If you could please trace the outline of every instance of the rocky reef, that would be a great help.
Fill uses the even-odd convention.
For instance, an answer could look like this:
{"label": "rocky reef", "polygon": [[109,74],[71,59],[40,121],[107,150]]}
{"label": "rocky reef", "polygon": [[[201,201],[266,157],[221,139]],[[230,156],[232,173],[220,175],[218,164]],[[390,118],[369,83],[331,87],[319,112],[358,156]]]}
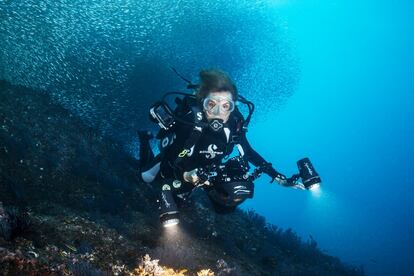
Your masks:
{"label": "rocky reef", "polygon": [[98,130],[84,124],[80,118],[56,103],[45,93],[0,81],[0,275],[364,275],[363,269],[344,264],[338,258],[322,253],[313,237],[304,242],[290,229],[284,230],[267,223],[263,217],[252,211],[246,212],[239,210],[227,215],[216,214],[203,192],[199,189],[181,210],[182,221],[177,229],[168,231],[159,226],[156,203],[158,188],[141,182],[137,172],[138,162],[125,151],[122,143],[102,134]]}

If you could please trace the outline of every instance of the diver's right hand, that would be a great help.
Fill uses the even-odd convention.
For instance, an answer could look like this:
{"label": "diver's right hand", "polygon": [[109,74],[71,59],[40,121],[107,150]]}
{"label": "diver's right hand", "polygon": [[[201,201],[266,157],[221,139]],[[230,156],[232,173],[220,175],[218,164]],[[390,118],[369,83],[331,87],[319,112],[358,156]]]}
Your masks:
{"label": "diver's right hand", "polygon": [[193,184],[196,185],[202,184],[203,185],[210,185],[210,183],[208,180],[203,183],[200,183],[200,177],[197,175],[198,169],[195,169],[188,172],[184,172],[183,174],[183,178],[185,181]]}
{"label": "diver's right hand", "polygon": [[197,174],[198,169],[196,169],[189,171],[187,173],[187,171],[183,173],[183,179],[187,182],[195,184],[197,184],[199,180],[199,178]]}

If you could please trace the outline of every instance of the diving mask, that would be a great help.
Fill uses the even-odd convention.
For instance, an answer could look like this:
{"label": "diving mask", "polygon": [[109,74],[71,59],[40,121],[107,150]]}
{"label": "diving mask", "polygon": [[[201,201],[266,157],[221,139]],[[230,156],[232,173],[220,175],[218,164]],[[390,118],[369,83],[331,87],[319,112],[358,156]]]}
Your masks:
{"label": "diving mask", "polygon": [[231,98],[224,96],[210,96],[206,98],[205,98],[203,102],[203,106],[204,110],[214,115],[225,114],[227,114],[233,111],[235,107],[235,103],[234,102]]}

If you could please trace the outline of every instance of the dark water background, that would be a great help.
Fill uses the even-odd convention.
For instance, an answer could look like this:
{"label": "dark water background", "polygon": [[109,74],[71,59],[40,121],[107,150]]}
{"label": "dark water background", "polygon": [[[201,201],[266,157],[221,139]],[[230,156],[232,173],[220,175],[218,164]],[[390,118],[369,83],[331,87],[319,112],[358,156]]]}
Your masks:
{"label": "dark water background", "polygon": [[413,275],[414,239],[412,176],[414,128],[412,106],[414,102],[413,67],[414,5],[407,1],[364,1],[278,1],[132,1],[0,1],[0,79],[46,91],[58,102],[81,116],[85,122],[100,128],[102,132],[118,138],[135,156],[137,146],[134,133],[137,128],[147,127],[147,106],[168,90],[182,89],[184,83],[168,68],[173,65],[186,77],[195,80],[201,68],[218,67],[228,71],[236,82],[242,94],[255,102],[257,109],[248,136],[253,146],[282,172],[295,173],[295,160],[309,155],[324,180],[320,194],[286,189],[267,184],[266,176],[258,182],[256,196],[243,208],[255,208],[271,222],[285,228],[291,227],[305,239],[311,234],[327,252],[355,265],[364,264],[368,275]]}
{"label": "dark water background", "polygon": [[[183,88],[184,84],[168,67],[174,65],[185,77],[196,80],[200,68],[217,67],[230,72],[246,96],[253,95],[260,97],[273,95],[278,100],[290,95],[297,80],[298,67],[281,20],[269,10],[266,3],[246,1],[231,2],[225,1],[165,1],[2,1],[0,13],[2,20],[1,35],[2,47],[0,76],[13,83],[46,90],[57,100],[106,132],[115,133],[128,140],[132,130],[147,119],[148,104],[159,98],[164,92]],[[273,106],[263,105],[264,110],[270,110],[279,105],[275,102]]]}

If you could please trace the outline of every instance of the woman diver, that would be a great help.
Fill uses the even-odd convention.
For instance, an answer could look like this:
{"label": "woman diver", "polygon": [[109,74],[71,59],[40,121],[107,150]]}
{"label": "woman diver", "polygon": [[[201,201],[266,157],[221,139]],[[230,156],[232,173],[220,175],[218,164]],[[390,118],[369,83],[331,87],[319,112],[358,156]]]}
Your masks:
{"label": "woman diver", "polygon": [[[220,201],[216,190],[211,187],[215,185],[199,175],[205,167],[219,167],[227,157],[233,152],[233,147],[237,147],[240,157],[257,167],[261,167],[263,172],[283,186],[293,186],[297,185],[273,168],[272,164],[268,162],[251,147],[246,137],[247,126],[251,113],[246,121],[236,105],[236,101],[243,101],[252,104],[239,95],[236,87],[227,74],[219,70],[212,69],[200,71],[200,83],[197,87],[195,95],[186,94],[183,98],[176,98],[177,107],[172,111],[165,102],[158,102],[150,108],[151,119],[160,125],[161,129],[156,138],[159,139],[160,153],[154,157],[149,141],[153,138],[151,133],[146,131],[139,131],[140,147],[140,168],[143,181],[149,183],[159,179],[162,183],[161,208],[161,220],[165,225],[178,222],[177,215],[178,211],[174,201],[178,195],[191,192],[195,185],[210,185],[209,196],[216,203]],[[253,185],[241,185],[226,183],[226,210],[232,210],[245,199],[253,197]]]}

